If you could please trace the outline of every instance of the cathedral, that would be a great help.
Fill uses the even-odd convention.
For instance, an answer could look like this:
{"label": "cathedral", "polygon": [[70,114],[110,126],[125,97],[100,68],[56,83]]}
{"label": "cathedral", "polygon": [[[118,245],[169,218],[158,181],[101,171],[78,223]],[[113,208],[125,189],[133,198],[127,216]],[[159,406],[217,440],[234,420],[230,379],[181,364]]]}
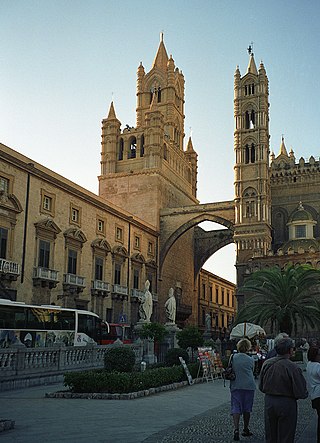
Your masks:
{"label": "cathedral", "polygon": [[[227,335],[238,305],[243,303],[241,294],[231,282],[202,269],[207,259],[226,244],[235,243],[236,249],[237,289],[241,288],[245,278],[256,269],[276,265],[283,267],[287,263],[310,263],[315,267],[320,268],[319,242],[320,166],[314,157],[297,161],[292,150],[288,153],[283,139],[278,156],[271,152],[269,144],[269,85],[265,67],[261,62],[257,70],[253,53],[249,54],[248,68],[243,77],[237,67],[234,77],[234,115],[235,189],[234,200],[201,204],[197,198],[197,153],[190,138],[185,142],[184,123],[185,83],[183,74],[167,51],[162,36],[151,69],[147,72],[141,62],[137,70],[136,125],[123,127],[116,111],[116,103],[111,103],[101,129],[101,166],[98,196],[8,147],[0,143],[0,297],[37,304],[53,304],[92,310],[109,322],[123,321],[134,325],[138,321],[139,302],[146,280],[149,280],[153,301],[152,321],[165,322],[164,304],[172,287],[177,304],[176,321],[179,327],[194,323],[204,330],[208,313],[211,318],[212,331],[222,338]],[[199,226],[204,220],[221,224],[221,229],[207,232]]]}

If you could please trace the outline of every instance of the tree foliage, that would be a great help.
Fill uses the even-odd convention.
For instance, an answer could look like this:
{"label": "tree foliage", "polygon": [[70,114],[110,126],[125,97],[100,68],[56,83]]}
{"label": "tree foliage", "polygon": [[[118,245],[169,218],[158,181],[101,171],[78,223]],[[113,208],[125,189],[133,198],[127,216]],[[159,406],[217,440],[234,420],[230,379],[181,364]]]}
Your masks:
{"label": "tree foliage", "polygon": [[196,326],[191,325],[186,327],[177,333],[177,337],[179,345],[181,348],[186,349],[189,347],[193,348],[191,349],[195,349],[198,347],[203,345],[204,340],[201,334]]}
{"label": "tree foliage", "polygon": [[261,326],[270,325],[272,330],[281,331],[291,334],[294,329],[295,334],[299,326],[306,329],[320,327],[320,306],[316,294],[317,285],[320,285],[320,271],[315,269],[308,265],[295,265],[289,264],[286,268],[282,270],[278,267],[267,268],[253,273],[245,282],[240,289],[240,293],[249,296],[243,307],[240,310],[236,319],[236,323],[247,321],[257,323]]}
{"label": "tree foliage", "polygon": [[139,337],[142,338],[149,338],[154,340],[160,343],[163,342],[164,339],[167,334],[167,331],[164,325],[154,322],[150,322],[152,323],[148,323],[144,324],[139,332]]}

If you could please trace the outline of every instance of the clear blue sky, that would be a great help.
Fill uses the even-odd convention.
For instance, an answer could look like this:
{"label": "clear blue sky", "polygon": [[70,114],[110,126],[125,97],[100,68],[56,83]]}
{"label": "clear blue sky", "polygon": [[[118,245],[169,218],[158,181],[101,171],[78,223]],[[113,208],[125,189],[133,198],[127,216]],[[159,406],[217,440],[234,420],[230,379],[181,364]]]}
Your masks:
{"label": "clear blue sky", "polygon": [[[247,46],[253,40],[256,64],[263,60],[269,78],[271,150],[278,154],[282,133],[288,150],[292,147],[297,158],[319,157],[320,135],[319,113],[315,107],[320,104],[319,78],[320,4],[319,0],[299,1],[164,0],[160,1],[144,0],[0,0],[0,141],[5,144],[88,189],[97,193],[100,168],[100,128],[102,118],[106,117],[112,98],[121,124],[135,126],[136,86],[136,71],[140,61],[149,71],[159,43],[159,35],[162,30],[168,54],[172,54],[176,65],[183,71],[186,82],[185,124],[186,142],[192,128],[193,145],[199,156],[198,181],[198,197],[201,203],[233,199],[233,166],[234,162],[233,141],[233,76],[237,64],[244,75],[248,62]],[[207,261],[207,269],[234,282],[234,246],[230,245]]]}

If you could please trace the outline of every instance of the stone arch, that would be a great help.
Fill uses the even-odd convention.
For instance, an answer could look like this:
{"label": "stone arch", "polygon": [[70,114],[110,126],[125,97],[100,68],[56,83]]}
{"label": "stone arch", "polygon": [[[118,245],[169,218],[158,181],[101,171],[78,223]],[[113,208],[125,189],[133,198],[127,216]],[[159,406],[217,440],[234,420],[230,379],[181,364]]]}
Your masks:
{"label": "stone arch", "polygon": [[182,224],[172,233],[161,247],[160,254],[160,264],[159,268],[161,274],[163,264],[168,253],[170,249],[173,245],[183,234],[197,225],[205,221],[208,221],[220,224],[220,225],[224,226],[233,233],[233,224],[231,221],[214,214],[203,213],[197,215],[186,222]]}

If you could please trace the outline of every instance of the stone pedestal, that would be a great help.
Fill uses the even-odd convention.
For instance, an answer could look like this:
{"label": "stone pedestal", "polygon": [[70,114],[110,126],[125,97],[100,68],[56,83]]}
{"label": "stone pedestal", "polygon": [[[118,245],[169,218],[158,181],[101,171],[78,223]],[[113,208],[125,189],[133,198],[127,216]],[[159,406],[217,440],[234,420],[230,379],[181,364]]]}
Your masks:
{"label": "stone pedestal", "polygon": [[207,331],[205,331],[203,335],[203,337],[204,341],[208,341],[212,339],[212,337],[211,332]]}
{"label": "stone pedestal", "polygon": [[179,347],[176,335],[179,330],[180,332],[180,330],[175,323],[165,323],[165,325],[164,325],[167,331],[167,334],[165,338],[165,342],[168,344],[168,348],[170,349]]}
{"label": "stone pedestal", "polygon": [[[142,358],[145,363],[150,364],[156,363],[156,357],[154,351],[154,340],[147,338],[141,338],[141,340],[143,344],[143,356]],[[149,322],[141,320],[135,325],[134,329],[137,335],[139,335],[140,330],[141,331],[144,324],[148,324],[151,322]]]}

